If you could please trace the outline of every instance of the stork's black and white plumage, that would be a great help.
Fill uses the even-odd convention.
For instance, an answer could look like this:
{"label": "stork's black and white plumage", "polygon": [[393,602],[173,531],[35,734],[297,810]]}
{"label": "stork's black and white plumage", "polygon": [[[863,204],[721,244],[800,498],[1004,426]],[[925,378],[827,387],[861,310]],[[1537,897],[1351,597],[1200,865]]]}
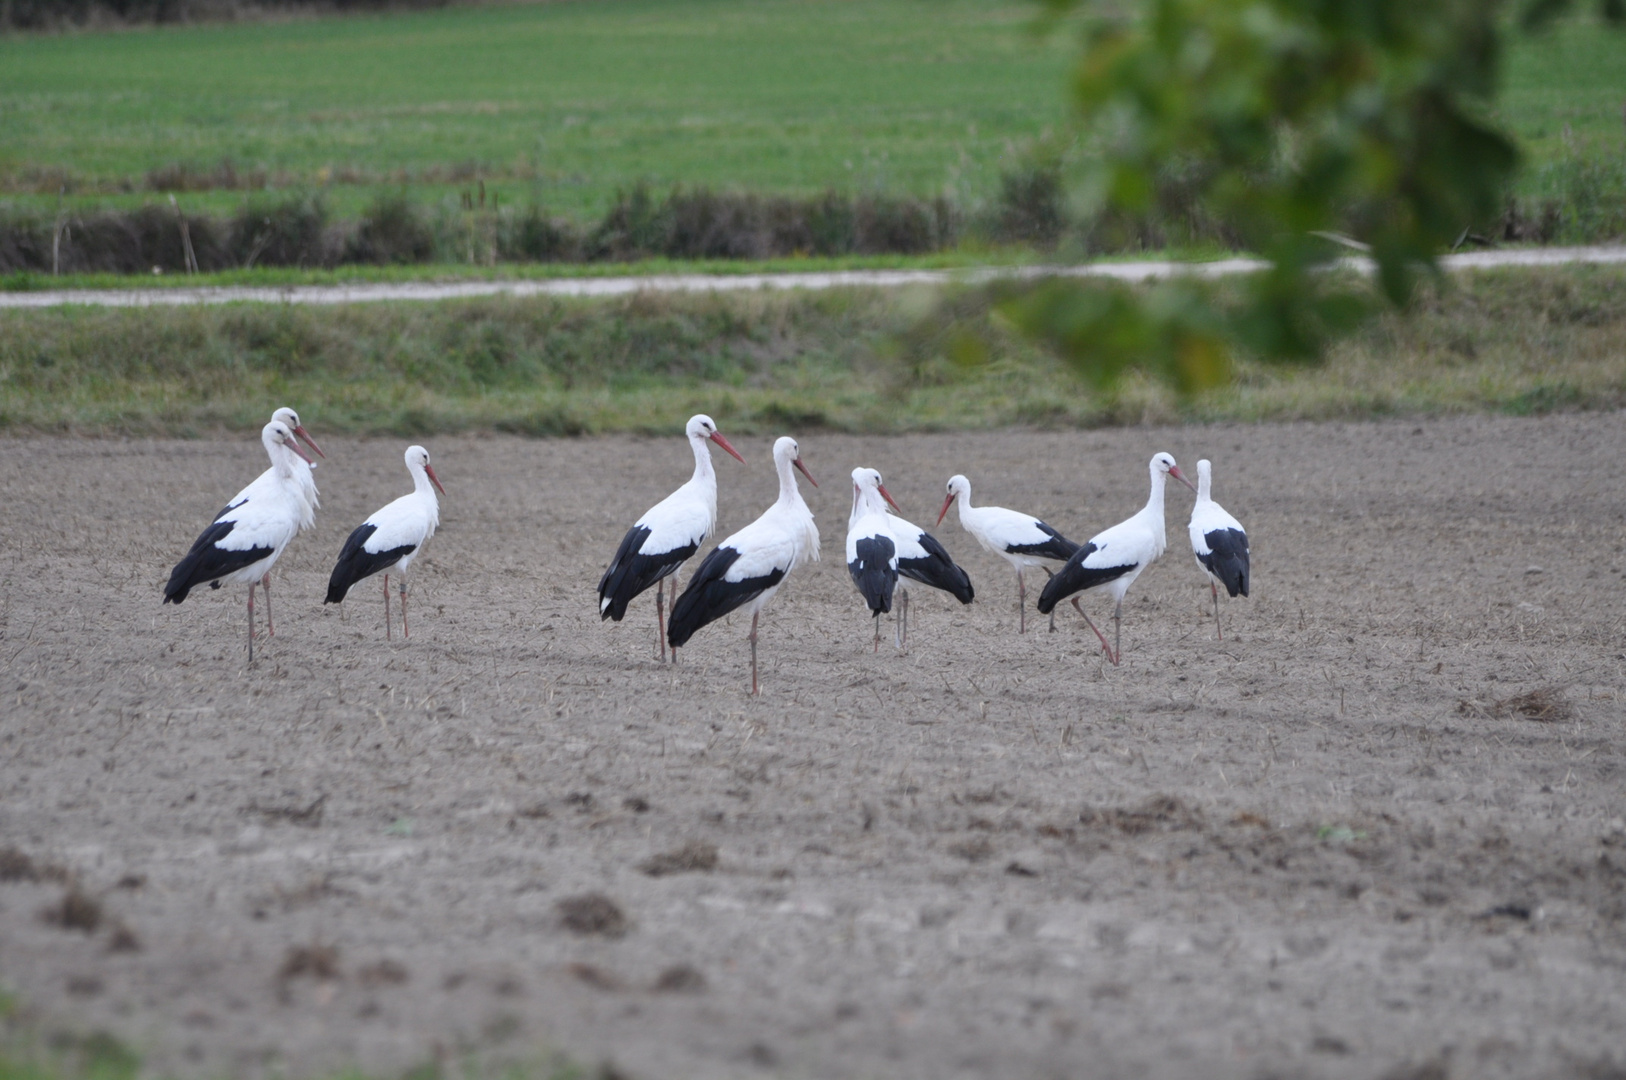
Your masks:
{"label": "stork's black and white plumage", "polygon": [[281,421],[271,421],[262,430],[262,442],[272,463],[271,482],[251,484],[213,520],[173,569],[164,591],[164,603],[183,603],[191,589],[207,583],[213,589],[225,584],[248,584],[249,659],[252,664],[254,632],[254,590],[299,531],[313,523],[314,509],[302,490],[297,474],[309,462],[299,449],[293,431]]}
{"label": "stork's black and white plumage", "polygon": [[[319,508],[319,497],[314,478],[315,463],[306,457],[292,462],[293,473],[301,494],[309,504],[312,514]],[[273,413],[271,420],[284,424],[317,455],[325,458],[325,454],[303,426],[297,413],[292,408],[280,407]],[[227,509],[250,499],[259,491],[276,483],[276,469],[272,465],[228,502]],[[268,570],[261,582],[265,600],[267,636],[275,636],[270,591],[270,575]],[[301,531],[315,521],[313,515],[301,527]]]}
{"label": "stork's black and white plumage", "polygon": [[897,506],[885,488],[880,473],[871,468],[859,467],[852,470],[853,502],[846,541],[846,557],[850,576],[871,613],[875,629],[874,651],[878,651],[880,636],[880,616],[891,611],[899,574],[898,543],[892,531],[887,505]]}
{"label": "stork's black and white plumage", "polygon": [[775,441],[773,456],[780,487],[778,500],[754,522],[726,538],[707,555],[673,605],[667,639],[673,649],[683,646],[698,629],[742,607],[751,613],[752,695],[759,693],[757,670],[757,627],[759,615],[789,573],[805,561],[819,558],[819,535],[814,519],[799,491],[792,468],[799,469],[816,488],[817,484],[800,459],[797,441],[787,436]]}
{"label": "stork's black and white plumage", "polygon": [[1078,549],[1078,545],[1064,537],[1055,529],[1036,517],[1001,507],[972,507],[970,482],[962,475],[955,475],[948,480],[946,497],[937,520],[940,525],[951,504],[958,500],[961,526],[986,550],[1005,559],[1017,571],[1019,610],[1019,633],[1025,633],[1025,569],[1032,566],[1047,567],[1047,563],[1065,563]]}
{"label": "stork's black and white plumage", "polygon": [[1189,523],[1189,535],[1196,560],[1210,583],[1218,638],[1223,639],[1217,599],[1218,585],[1224,585],[1230,597],[1248,596],[1250,572],[1248,539],[1242,525],[1211,497],[1211,463],[1204,458],[1197,463],[1197,497]]}
{"label": "stork's black and white plumage", "polygon": [[696,461],[691,479],[645,513],[626,534],[598,586],[601,618],[621,621],[631,600],[651,586],[656,586],[657,640],[661,659],[665,659],[665,629],[663,623],[664,579],[673,574],[696,552],[715,527],[717,495],[716,479],[707,442],[712,441],[743,463],[744,459],[718,431],[711,417],[702,414],[690,418],[685,430]]}
{"label": "stork's black and white plumage", "polygon": [[392,571],[397,574],[404,638],[409,636],[407,616],[407,570],[439,527],[437,490],[445,494],[424,447],[413,444],[403,457],[414,484],[414,490],[379,509],[349,535],[332,572],[324,604],[342,602],[353,585],[369,576],[382,572],[387,641],[391,637],[392,625],[389,602],[389,576]]}
{"label": "stork's black and white plumage", "polygon": [[[1190,486],[1171,455],[1158,452],[1149,462],[1150,494],[1147,503],[1137,514],[1091,538],[1047,583],[1036,605],[1041,613],[1051,613],[1058,602],[1069,597],[1101,642],[1105,653],[1115,666],[1121,658],[1121,604],[1131,583],[1166,550],[1164,511],[1166,477],[1171,476]],[[1091,591],[1109,592],[1113,597],[1116,646],[1110,645],[1080,605],[1077,594]]]}

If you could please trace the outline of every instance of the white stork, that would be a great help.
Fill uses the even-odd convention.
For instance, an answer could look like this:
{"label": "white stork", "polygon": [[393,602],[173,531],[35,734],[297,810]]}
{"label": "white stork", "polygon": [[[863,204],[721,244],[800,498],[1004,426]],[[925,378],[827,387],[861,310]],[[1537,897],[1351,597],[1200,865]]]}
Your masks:
{"label": "white stork", "polygon": [[691,417],[685,429],[696,462],[692,478],[641,516],[625,536],[598,585],[601,619],[622,620],[630,601],[653,584],[656,588],[657,637],[661,660],[666,658],[666,645],[663,618],[664,579],[677,572],[683,562],[693,555],[716,526],[717,485],[707,440],[714,442],[743,463],[744,459],[719,432],[711,417],[702,414]]}
{"label": "white stork", "polygon": [[404,459],[415,489],[375,512],[348,536],[332,572],[324,604],[341,602],[354,583],[382,571],[387,640],[391,638],[392,626],[389,604],[389,577],[392,570],[397,574],[404,638],[409,637],[407,617],[408,568],[434,534],[439,524],[437,490],[446,494],[430,463],[430,455],[424,447],[415,444],[406,450]]}
{"label": "white stork", "polygon": [[[1092,537],[1047,583],[1036,606],[1041,613],[1051,613],[1058,602],[1072,595],[1075,607],[1098,636],[1109,659],[1116,666],[1121,658],[1121,604],[1130,585],[1167,548],[1164,515],[1165,478],[1170,475],[1191,487],[1171,455],[1159,452],[1149,460],[1150,496],[1144,508],[1130,518]],[[1075,593],[1108,590],[1114,599],[1115,646],[1109,646],[1104,636],[1084,612]]]}
{"label": "white stork", "polygon": [[1197,497],[1189,522],[1189,534],[1194,554],[1211,587],[1217,636],[1223,641],[1217,598],[1217,585],[1224,584],[1230,597],[1248,596],[1250,571],[1248,539],[1242,525],[1211,497],[1211,463],[1205,458],[1197,463]]}
{"label": "white stork", "polygon": [[961,526],[986,550],[1005,559],[1017,573],[1020,617],[1018,633],[1025,633],[1025,568],[1035,566],[1049,568],[1044,564],[1052,562],[1065,563],[1078,549],[1078,545],[1065,538],[1055,529],[1038,518],[1001,507],[972,507],[970,482],[962,475],[954,475],[947,483],[947,495],[937,520],[939,525],[952,504],[958,499]]}
{"label": "white stork", "polygon": [[852,470],[853,500],[846,540],[847,567],[854,584],[871,612],[875,630],[873,651],[878,651],[880,639],[880,616],[891,611],[899,574],[898,543],[892,531],[887,506],[897,505],[885,488],[880,473],[872,468],[859,467]]}
{"label": "white stork", "polygon": [[[312,512],[319,508],[319,500],[313,474],[316,465],[308,459],[292,462],[295,479],[301,494],[310,505]],[[282,407],[274,412],[271,419],[284,424],[317,455],[325,458],[325,454],[302,425],[298,415],[292,408]],[[252,497],[259,490],[277,484],[275,466],[269,468],[229,501],[222,514]],[[268,636],[275,636],[270,593],[270,575],[268,570],[260,583],[264,593]],[[314,523],[313,516],[300,526],[302,531]]]}
{"label": "white stork", "polygon": [[248,584],[249,662],[253,661],[254,619],[254,590],[298,532],[312,524],[315,510],[304,494],[297,474],[310,462],[299,448],[292,428],[275,419],[262,429],[262,442],[272,463],[272,482],[252,484],[221,512],[196,540],[187,554],[174,567],[164,591],[164,603],[182,603],[192,588],[207,583],[214,589],[224,584]]}
{"label": "white stork", "polygon": [[788,436],[777,439],[772,452],[781,489],[777,501],[755,521],[725,539],[707,555],[673,605],[667,639],[673,649],[683,646],[699,628],[737,609],[747,607],[751,615],[752,695],[759,694],[757,667],[757,628],[760,611],[767,605],[786,576],[803,562],[819,558],[819,536],[815,521],[799,491],[792,468],[800,470],[816,488],[816,482],[800,459],[797,442]]}

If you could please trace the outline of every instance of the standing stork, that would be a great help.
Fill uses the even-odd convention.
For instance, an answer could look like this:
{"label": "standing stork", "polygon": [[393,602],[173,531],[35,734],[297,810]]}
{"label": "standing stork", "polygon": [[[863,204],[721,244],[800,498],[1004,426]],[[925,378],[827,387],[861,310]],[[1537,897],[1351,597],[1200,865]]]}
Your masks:
{"label": "standing stork", "polygon": [[1018,633],[1025,633],[1025,568],[1036,566],[1044,567],[1051,562],[1065,563],[1078,549],[1078,545],[1062,536],[1058,531],[1038,518],[1001,507],[971,506],[971,485],[964,475],[955,475],[947,482],[947,494],[937,521],[940,525],[950,506],[958,499],[961,526],[986,550],[1005,559],[1017,573],[1020,620]]}
{"label": "standing stork", "polygon": [[207,582],[213,589],[225,584],[248,584],[249,662],[253,661],[254,619],[254,590],[298,532],[313,523],[314,511],[302,490],[296,473],[310,463],[299,448],[292,429],[275,419],[262,429],[262,442],[272,463],[272,482],[264,485],[253,484],[214,519],[172,571],[164,592],[164,603],[182,604],[191,589]]}
{"label": "standing stork", "polygon": [[752,695],[759,694],[757,663],[757,631],[759,615],[787,575],[804,561],[819,559],[819,536],[815,521],[800,493],[792,468],[801,471],[816,488],[817,484],[801,460],[797,441],[787,436],[777,439],[772,452],[781,491],[775,503],[755,521],[728,537],[706,556],[673,606],[668,627],[668,641],[673,649],[683,646],[699,628],[745,606],[751,613]]}
{"label": "standing stork", "polygon": [[1189,522],[1189,534],[1195,558],[1211,586],[1217,637],[1223,641],[1217,598],[1217,585],[1224,584],[1230,597],[1248,596],[1250,571],[1248,539],[1242,525],[1211,497],[1211,463],[1205,458],[1197,463],[1197,497]]}
{"label": "standing stork", "polygon": [[854,584],[871,612],[875,630],[873,651],[878,652],[880,637],[880,616],[891,611],[899,575],[898,542],[892,531],[887,506],[897,505],[885,488],[880,473],[872,468],[859,467],[852,470],[853,502],[846,541],[846,555],[849,572]]}
{"label": "standing stork", "polygon": [[692,478],[644,514],[626,534],[598,585],[601,618],[621,621],[631,600],[652,585],[656,586],[657,639],[661,660],[666,659],[666,638],[663,613],[664,581],[695,553],[715,527],[717,492],[715,475],[707,440],[714,442],[744,464],[744,459],[721,434],[710,417],[699,413],[689,420],[685,430],[696,461]]}
{"label": "standing stork", "polygon": [[331,575],[324,604],[342,602],[352,585],[367,577],[383,571],[383,591],[387,640],[391,639],[392,625],[389,602],[389,575],[393,569],[397,574],[404,638],[409,637],[407,614],[407,573],[411,563],[433,536],[439,524],[437,490],[446,494],[432,467],[427,449],[415,444],[406,450],[404,459],[415,489],[375,512],[347,538]]}
{"label": "standing stork", "polygon": [[[1171,455],[1159,452],[1149,460],[1150,496],[1144,508],[1130,518],[1092,537],[1045,586],[1037,604],[1040,613],[1051,613],[1059,601],[1071,596],[1076,609],[1098,636],[1110,661],[1116,666],[1121,660],[1121,604],[1130,585],[1167,548],[1164,515],[1165,480],[1168,475],[1191,487]],[[1111,646],[1079,604],[1078,592],[1109,591],[1114,599],[1115,646]]]}
{"label": "standing stork", "polygon": [[[313,513],[319,506],[319,496],[314,479],[315,462],[306,458],[292,463],[293,473],[302,497],[308,502]],[[303,426],[297,413],[290,407],[280,407],[273,413],[271,420],[283,423],[318,456],[325,458],[325,454]],[[252,497],[260,490],[277,484],[275,466],[265,471],[229,501],[222,514]],[[270,577],[269,569],[260,582],[264,593],[268,637],[275,635],[270,592]],[[314,523],[313,516],[300,526],[302,531]]]}

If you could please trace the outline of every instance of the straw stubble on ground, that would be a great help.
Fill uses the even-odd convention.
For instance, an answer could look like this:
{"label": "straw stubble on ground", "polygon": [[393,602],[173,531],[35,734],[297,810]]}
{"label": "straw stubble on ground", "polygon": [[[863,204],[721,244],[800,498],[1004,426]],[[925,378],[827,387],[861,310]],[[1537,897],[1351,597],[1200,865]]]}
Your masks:
{"label": "straw stubble on ground", "polygon": [[[330,563],[350,526],[406,487],[397,442],[330,440],[318,528],[295,542],[276,575],[277,636],[244,668],[242,596],[200,592],[178,609],[158,605],[163,576],[221,500],[264,465],[255,442],[7,440],[0,596],[1,845],[0,978],[23,993],[41,1030],[114,1031],[164,1075],[307,1075],[355,1064],[377,1074],[470,1054],[532,1061],[555,1050],[635,1076],[1558,1076],[1620,1063],[1618,1033],[1626,1022],[1626,863],[1620,697],[1626,685],[1626,495],[1621,414],[868,439],[803,435],[826,560],[796,572],[763,623],[764,697],[750,700],[743,622],[704,629],[674,668],[656,664],[650,602],[619,625],[598,622],[591,589],[621,531],[688,471],[680,440],[444,438],[430,446],[447,489],[441,533],[413,574],[414,638],[384,642],[378,588],[363,587],[339,609],[318,604]],[[1123,667],[1104,666],[1082,621],[1065,611],[1057,634],[1015,635],[1014,576],[947,521],[937,532],[974,575],[972,608],[914,587],[910,652],[870,654],[870,627],[840,560],[852,466],[874,464],[917,522],[928,523],[949,472],[971,476],[977,499],[1035,511],[1079,540],[1138,508],[1152,452],[1216,460],[1216,495],[1251,528],[1255,596],[1225,604],[1222,644],[1182,533],[1190,495],[1170,491],[1170,552],[1129,594]],[[722,532],[740,527],[773,497],[766,438],[739,438],[750,467],[719,458]],[[100,906],[91,925],[62,918],[70,890]]]}

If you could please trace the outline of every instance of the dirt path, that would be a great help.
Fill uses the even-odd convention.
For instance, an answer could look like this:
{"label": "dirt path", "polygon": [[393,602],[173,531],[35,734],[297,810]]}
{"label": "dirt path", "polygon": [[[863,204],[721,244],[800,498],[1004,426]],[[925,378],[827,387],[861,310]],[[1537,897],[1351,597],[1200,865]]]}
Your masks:
{"label": "dirt path", "polygon": [[[47,290],[31,292],[0,292],[0,309],[77,305],[133,307],[254,302],[328,305],[393,301],[428,301],[493,296],[534,296],[607,297],[643,292],[703,292],[775,289],[881,288],[984,280],[1007,276],[1026,278],[1049,276],[1102,277],[1134,282],[1182,274],[1210,277],[1249,272],[1265,266],[1255,259],[1236,258],[1197,263],[1159,260],[980,270],[872,270],[763,274],[700,274],[447,282],[362,283],[338,286],[242,287]],[[1483,251],[1447,256],[1440,261],[1447,270],[1460,271],[1504,267],[1626,263],[1626,247],[1573,247]],[[1355,258],[1348,265],[1367,272],[1371,264]]]}
{"label": "dirt path", "polygon": [[[396,442],[327,440],[318,528],[291,548],[275,583],[278,635],[245,671],[241,596],[202,591],[180,608],[159,606],[159,584],[212,510],[263,462],[255,442],[0,440],[0,840],[34,862],[1,861],[0,980],[24,996],[43,1030],[114,1031],[164,1075],[302,1077],[352,1064],[384,1076],[429,1060],[534,1060],[556,1049],[635,1077],[1558,1077],[1626,1068],[1626,842],[1621,699],[1626,690],[1626,416],[1596,415],[884,439],[804,436],[826,561],[796,575],[764,618],[764,697],[748,700],[744,624],[704,629],[675,668],[654,663],[651,604],[618,625],[597,620],[591,589],[621,530],[686,472],[681,441],[436,439],[445,523],[415,581],[413,640],[386,644],[375,589],[323,608],[325,573],[351,524],[406,488]],[[915,588],[911,651],[869,653],[869,626],[840,561],[850,467],[874,463],[916,521],[928,522],[949,471],[966,471],[981,498],[1033,510],[1080,539],[1143,502],[1146,458],[1215,459],[1217,494],[1255,537],[1255,596],[1223,605],[1227,637],[1218,643],[1182,528],[1190,495],[1170,492],[1171,551],[1130,593],[1123,668],[1104,667],[1079,619],[1018,638],[1012,576],[948,521],[937,533],[971,570],[979,598],[970,609]],[[739,527],[772,497],[766,438],[737,440],[751,466],[720,459],[723,531]],[[59,867],[101,908],[95,927],[64,927]],[[597,892],[614,907],[567,902]]]}

